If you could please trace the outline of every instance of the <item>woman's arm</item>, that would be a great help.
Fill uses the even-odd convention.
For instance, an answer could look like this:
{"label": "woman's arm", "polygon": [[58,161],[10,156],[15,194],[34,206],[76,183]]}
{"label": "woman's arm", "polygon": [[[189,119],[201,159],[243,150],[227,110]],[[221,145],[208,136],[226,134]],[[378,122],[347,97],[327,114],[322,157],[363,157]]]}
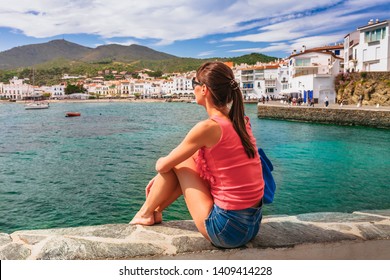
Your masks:
{"label": "woman's arm", "polygon": [[199,123],[192,128],[181,143],[174,149],[165,157],[160,158],[156,163],[156,171],[160,173],[164,173],[169,171],[177,165],[192,156],[196,151],[205,146],[210,147],[214,145],[219,141],[221,134],[221,129],[219,125],[214,121],[210,120],[206,120]]}

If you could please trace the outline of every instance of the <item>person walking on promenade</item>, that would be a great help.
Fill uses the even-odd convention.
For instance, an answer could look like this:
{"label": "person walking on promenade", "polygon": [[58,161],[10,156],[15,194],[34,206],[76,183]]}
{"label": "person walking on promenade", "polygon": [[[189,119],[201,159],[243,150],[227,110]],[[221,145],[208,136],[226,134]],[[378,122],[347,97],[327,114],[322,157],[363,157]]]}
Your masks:
{"label": "person walking on promenade", "polygon": [[329,105],[329,100],[327,95],[325,98],[325,107],[328,107]]}
{"label": "person walking on promenade", "polygon": [[147,197],[145,202],[129,224],[151,225],[162,222],[162,211],[175,201],[179,196],[183,195],[188,209],[199,232],[215,246],[225,248],[234,248],[244,245],[256,236],[259,230],[262,217],[262,199],[264,192],[264,183],[259,155],[257,151],[256,142],[251,129],[249,118],[244,115],[244,108],[242,94],[231,69],[221,62],[206,62],[197,70],[196,77],[192,82],[197,103],[205,108],[209,118],[196,124],[188,133],[182,142],[166,156],[157,160],[156,167],[157,175],[150,182],[146,188]]}
{"label": "person walking on promenade", "polygon": [[363,100],[363,98],[364,100],[363,95],[360,95],[358,100],[358,104],[357,107],[361,107],[362,105]]}

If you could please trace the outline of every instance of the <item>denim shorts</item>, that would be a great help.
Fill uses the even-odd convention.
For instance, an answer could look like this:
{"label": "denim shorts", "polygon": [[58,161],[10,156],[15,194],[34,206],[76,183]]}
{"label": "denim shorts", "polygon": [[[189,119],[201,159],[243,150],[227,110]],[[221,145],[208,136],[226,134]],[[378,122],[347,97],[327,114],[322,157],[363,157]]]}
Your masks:
{"label": "denim shorts", "polygon": [[214,205],[208,217],[205,221],[205,227],[212,244],[217,247],[226,248],[236,248],[244,245],[256,236],[259,230],[262,217],[262,206],[238,210],[225,210],[214,204]]}

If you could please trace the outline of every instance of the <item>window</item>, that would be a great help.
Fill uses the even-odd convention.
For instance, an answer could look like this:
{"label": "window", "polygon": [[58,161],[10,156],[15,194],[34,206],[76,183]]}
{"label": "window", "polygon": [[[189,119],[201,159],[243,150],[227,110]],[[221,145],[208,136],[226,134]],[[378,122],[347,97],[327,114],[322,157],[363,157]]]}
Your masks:
{"label": "window", "polygon": [[295,65],[299,67],[300,66],[310,66],[310,58],[305,58],[301,59],[296,59],[296,61]]}
{"label": "window", "polygon": [[335,55],[340,55],[340,50],[335,50]]}
{"label": "window", "polygon": [[375,51],[375,59],[380,59],[380,47],[377,47]]}
{"label": "window", "polygon": [[374,30],[370,31],[366,31],[365,34],[365,43],[369,43],[378,41],[385,38],[386,32],[386,28],[381,28]]}

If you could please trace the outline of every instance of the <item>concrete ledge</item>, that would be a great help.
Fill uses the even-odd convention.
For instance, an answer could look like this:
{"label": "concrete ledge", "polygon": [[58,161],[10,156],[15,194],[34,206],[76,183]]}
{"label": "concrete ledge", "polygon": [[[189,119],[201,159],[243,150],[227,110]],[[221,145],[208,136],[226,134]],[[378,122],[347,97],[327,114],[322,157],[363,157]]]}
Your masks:
{"label": "concrete ledge", "polygon": [[264,217],[258,236],[244,247],[236,249],[219,249],[211,245],[197,230],[192,221],[172,221],[149,227],[120,224],[39,230],[18,231],[11,234],[0,233],[0,259],[22,260],[20,259],[40,260],[55,259],[59,260],[98,259],[390,259],[390,210],[355,212],[351,214],[345,213],[315,213],[292,216],[272,216]]}
{"label": "concrete ledge", "polygon": [[377,109],[371,108],[369,109],[345,107],[327,107],[329,108],[321,107],[295,106],[277,105],[268,105],[258,104],[258,117],[261,118],[275,119],[299,121],[307,122],[328,123],[328,124],[365,126],[390,129],[390,110],[387,108],[381,108]]}

